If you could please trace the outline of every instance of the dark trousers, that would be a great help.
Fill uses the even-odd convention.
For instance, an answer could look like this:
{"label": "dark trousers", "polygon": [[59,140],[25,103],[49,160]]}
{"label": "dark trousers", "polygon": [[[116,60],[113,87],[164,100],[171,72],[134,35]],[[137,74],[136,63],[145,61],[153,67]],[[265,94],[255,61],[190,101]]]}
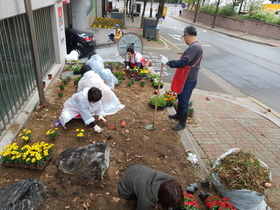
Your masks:
{"label": "dark trousers", "polygon": [[188,112],[188,104],[192,93],[194,88],[196,87],[197,81],[193,81],[195,82],[185,82],[185,84],[183,88],[183,90],[181,94],[178,94],[178,99],[179,105],[181,108],[181,112]]}

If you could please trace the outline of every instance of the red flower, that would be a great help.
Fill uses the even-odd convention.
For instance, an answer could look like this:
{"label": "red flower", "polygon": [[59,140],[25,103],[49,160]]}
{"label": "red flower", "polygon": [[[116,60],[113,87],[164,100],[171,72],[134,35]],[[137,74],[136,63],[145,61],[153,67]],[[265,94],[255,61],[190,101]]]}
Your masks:
{"label": "red flower", "polygon": [[236,210],[230,202],[229,204],[230,198],[221,198],[217,196],[213,196],[215,197],[208,197],[205,201],[205,203],[209,210]]}
{"label": "red flower", "polygon": [[199,210],[199,206],[195,200],[194,196],[191,194],[186,193],[188,192],[183,191],[184,198],[184,202],[182,206],[180,206],[182,209],[187,210]]}

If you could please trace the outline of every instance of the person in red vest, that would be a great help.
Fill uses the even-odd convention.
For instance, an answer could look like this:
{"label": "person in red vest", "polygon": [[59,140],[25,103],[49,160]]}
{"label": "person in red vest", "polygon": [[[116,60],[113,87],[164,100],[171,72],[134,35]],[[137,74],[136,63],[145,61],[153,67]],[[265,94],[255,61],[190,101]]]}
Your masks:
{"label": "person in red vest", "polygon": [[124,60],[125,66],[128,69],[136,67],[142,68],[146,65],[146,61],[144,57],[138,52],[135,52],[133,48],[132,47],[128,47],[127,50],[127,57],[125,61]]}
{"label": "person in red vest", "polygon": [[189,46],[184,52],[181,56],[179,60],[174,60],[168,61],[167,57],[162,57],[161,60],[162,64],[169,66],[176,69],[171,85],[171,90],[178,94],[178,106],[177,111],[175,115],[169,115],[169,118],[179,120],[178,124],[172,127],[172,131],[173,130],[177,131],[186,128],[186,122],[188,115],[188,106],[189,102],[192,92],[195,87],[197,83],[197,78],[200,67],[200,63],[203,55],[203,51],[201,46],[197,39],[197,29],[193,26],[187,26],[184,30],[183,38],[185,42]]}

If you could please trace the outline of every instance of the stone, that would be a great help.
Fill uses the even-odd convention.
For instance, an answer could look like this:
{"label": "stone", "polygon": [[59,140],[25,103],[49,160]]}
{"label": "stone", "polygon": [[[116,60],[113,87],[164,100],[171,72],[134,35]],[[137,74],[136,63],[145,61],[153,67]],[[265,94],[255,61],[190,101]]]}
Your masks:
{"label": "stone", "polygon": [[97,181],[101,179],[109,166],[109,158],[110,152],[108,144],[105,142],[97,143],[84,146],[74,149],[69,149],[62,152],[59,158],[58,163],[58,168],[65,173],[86,178],[87,179]]}
{"label": "stone", "polygon": [[3,210],[11,210],[28,209],[32,210],[33,209],[37,209],[43,202],[46,198],[47,191],[46,187],[43,182],[37,179],[32,179],[34,180],[22,180],[15,182],[12,184],[4,188],[0,191],[0,209]]}

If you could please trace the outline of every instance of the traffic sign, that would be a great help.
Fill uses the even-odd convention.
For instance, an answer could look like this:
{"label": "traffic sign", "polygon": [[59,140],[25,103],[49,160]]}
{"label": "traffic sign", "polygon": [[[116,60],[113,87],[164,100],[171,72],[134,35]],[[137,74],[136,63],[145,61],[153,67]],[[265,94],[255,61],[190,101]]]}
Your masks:
{"label": "traffic sign", "polygon": [[183,2],[181,5],[182,8],[185,8],[186,6],[185,2],[184,4]]}

